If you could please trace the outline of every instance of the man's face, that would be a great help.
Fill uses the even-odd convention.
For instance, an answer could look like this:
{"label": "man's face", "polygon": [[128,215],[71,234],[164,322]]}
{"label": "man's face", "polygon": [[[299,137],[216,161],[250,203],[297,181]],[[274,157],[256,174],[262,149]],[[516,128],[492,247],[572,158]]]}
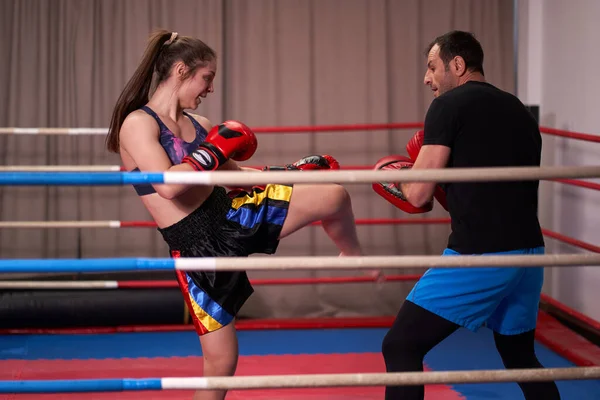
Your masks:
{"label": "man's face", "polygon": [[424,84],[430,86],[434,94],[435,98],[446,92],[456,87],[457,85],[456,78],[449,68],[446,67],[439,55],[439,47],[436,43],[431,49],[427,58],[427,68],[424,80]]}

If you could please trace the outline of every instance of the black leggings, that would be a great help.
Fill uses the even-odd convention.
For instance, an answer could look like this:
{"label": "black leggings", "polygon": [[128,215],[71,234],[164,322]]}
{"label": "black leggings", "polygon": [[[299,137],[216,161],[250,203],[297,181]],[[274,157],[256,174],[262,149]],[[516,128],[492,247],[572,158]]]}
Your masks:
{"label": "black leggings", "polygon": [[[449,321],[407,300],[402,306],[392,327],[386,335],[382,344],[382,350],[386,366],[387,372],[400,372],[423,371],[423,361],[426,354],[434,347],[458,329],[459,325]],[[533,330],[517,335],[502,335],[494,332],[495,344],[506,368],[543,368],[536,356],[534,351],[535,331]],[[552,382],[518,383],[526,400],[559,400],[560,396],[556,384]],[[404,386],[386,387],[385,400],[424,400],[424,386]]]}

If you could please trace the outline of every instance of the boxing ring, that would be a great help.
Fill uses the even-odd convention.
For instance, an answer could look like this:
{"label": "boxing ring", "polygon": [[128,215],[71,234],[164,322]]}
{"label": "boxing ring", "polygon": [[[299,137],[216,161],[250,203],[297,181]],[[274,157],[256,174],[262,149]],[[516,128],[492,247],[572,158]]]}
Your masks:
{"label": "boxing ring", "polygon": [[[164,324],[69,327],[23,327],[3,325],[0,329],[0,399],[100,399],[119,398],[188,399],[195,389],[228,388],[230,399],[375,399],[383,397],[384,384],[426,384],[426,400],[458,399],[517,399],[523,397],[515,382],[529,380],[556,380],[563,399],[600,399],[600,348],[589,332],[600,338],[600,323],[543,294],[538,319],[536,350],[545,370],[504,370],[489,329],[483,327],[476,333],[460,329],[426,355],[424,373],[386,374],[381,352],[382,339],[393,320],[393,316],[350,318],[260,319],[238,319],[240,358],[235,377],[202,377],[202,353],[192,324]],[[583,179],[600,176],[600,166],[408,171],[373,171],[371,166],[347,166],[338,171],[283,172],[127,173],[118,165],[73,166],[0,166],[0,185],[121,185],[135,183],[183,183],[233,185],[298,182],[336,182],[346,184],[360,184],[383,180],[448,182],[452,181],[513,180],[517,174],[522,179],[542,179],[590,190],[600,190],[600,185]],[[432,267],[531,266],[576,266],[600,265],[600,247],[544,228],[544,236],[587,251],[579,254],[548,254],[541,256],[457,256],[453,257],[423,256],[317,257],[273,257],[184,259],[154,258],[52,259],[0,260],[0,273],[98,273],[120,271],[134,275],[143,271],[204,270],[347,270]],[[0,277],[0,291],[92,291],[118,295],[119,291],[164,290],[179,295],[176,280],[92,280],[78,274],[76,279],[8,279]],[[76,229],[83,228],[134,229],[157,228],[152,221],[0,221],[0,229]],[[338,132],[364,130],[421,129],[422,123],[394,124],[253,128],[258,134]],[[359,284],[376,282],[370,276],[339,276],[316,278],[254,279],[252,285]],[[0,134],[80,135],[105,134],[106,129],[0,128]],[[401,218],[393,219],[357,219],[357,225],[424,224],[449,224],[448,218]],[[600,136],[541,127],[544,134],[600,143]],[[420,275],[387,275],[383,282],[416,281]]]}

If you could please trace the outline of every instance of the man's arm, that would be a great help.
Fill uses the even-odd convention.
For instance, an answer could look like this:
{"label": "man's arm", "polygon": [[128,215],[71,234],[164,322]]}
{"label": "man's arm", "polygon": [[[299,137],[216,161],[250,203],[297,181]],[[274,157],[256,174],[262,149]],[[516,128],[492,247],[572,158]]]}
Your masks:
{"label": "man's arm", "polygon": [[[446,167],[450,158],[451,150],[460,126],[457,111],[452,103],[438,98],[432,102],[427,112],[424,123],[424,131],[417,132],[406,146],[409,156],[414,162],[413,169],[440,169]],[[401,188],[407,199],[414,206],[419,207],[431,200],[436,190],[436,182],[411,182],[402,184]]]}
{"label": "man's arm", "polygon": [[[449,160],[451,148],[443,145],[424,145],[420,150],[419,154],[412,169],[430,169],[445,168]],[[415,207],[421,207],[427,203],[432,199],[436,186],[436,182],[411,182],[401,184],[401,188],[408,202]]]}

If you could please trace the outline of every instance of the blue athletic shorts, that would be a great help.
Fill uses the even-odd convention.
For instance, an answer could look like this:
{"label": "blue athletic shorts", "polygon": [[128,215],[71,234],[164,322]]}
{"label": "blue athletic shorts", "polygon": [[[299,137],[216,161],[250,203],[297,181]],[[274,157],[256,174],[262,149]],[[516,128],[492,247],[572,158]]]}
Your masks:
{"label": "blue athletic shorts", "polygon": [[[539,303],[543,280],[543,267],[518,267],[480,268],[430,268],[412,289],[406,299],[444,318],[470,330],[475,331],[484,325],[501,334],[512,335],[532,330],[536,327]],[[544,254],[545,247],[538,247],[483,255],[513,255],[518,254],[529,255]],[[442,255],[449,256],[461,254],[446,248]]]}

